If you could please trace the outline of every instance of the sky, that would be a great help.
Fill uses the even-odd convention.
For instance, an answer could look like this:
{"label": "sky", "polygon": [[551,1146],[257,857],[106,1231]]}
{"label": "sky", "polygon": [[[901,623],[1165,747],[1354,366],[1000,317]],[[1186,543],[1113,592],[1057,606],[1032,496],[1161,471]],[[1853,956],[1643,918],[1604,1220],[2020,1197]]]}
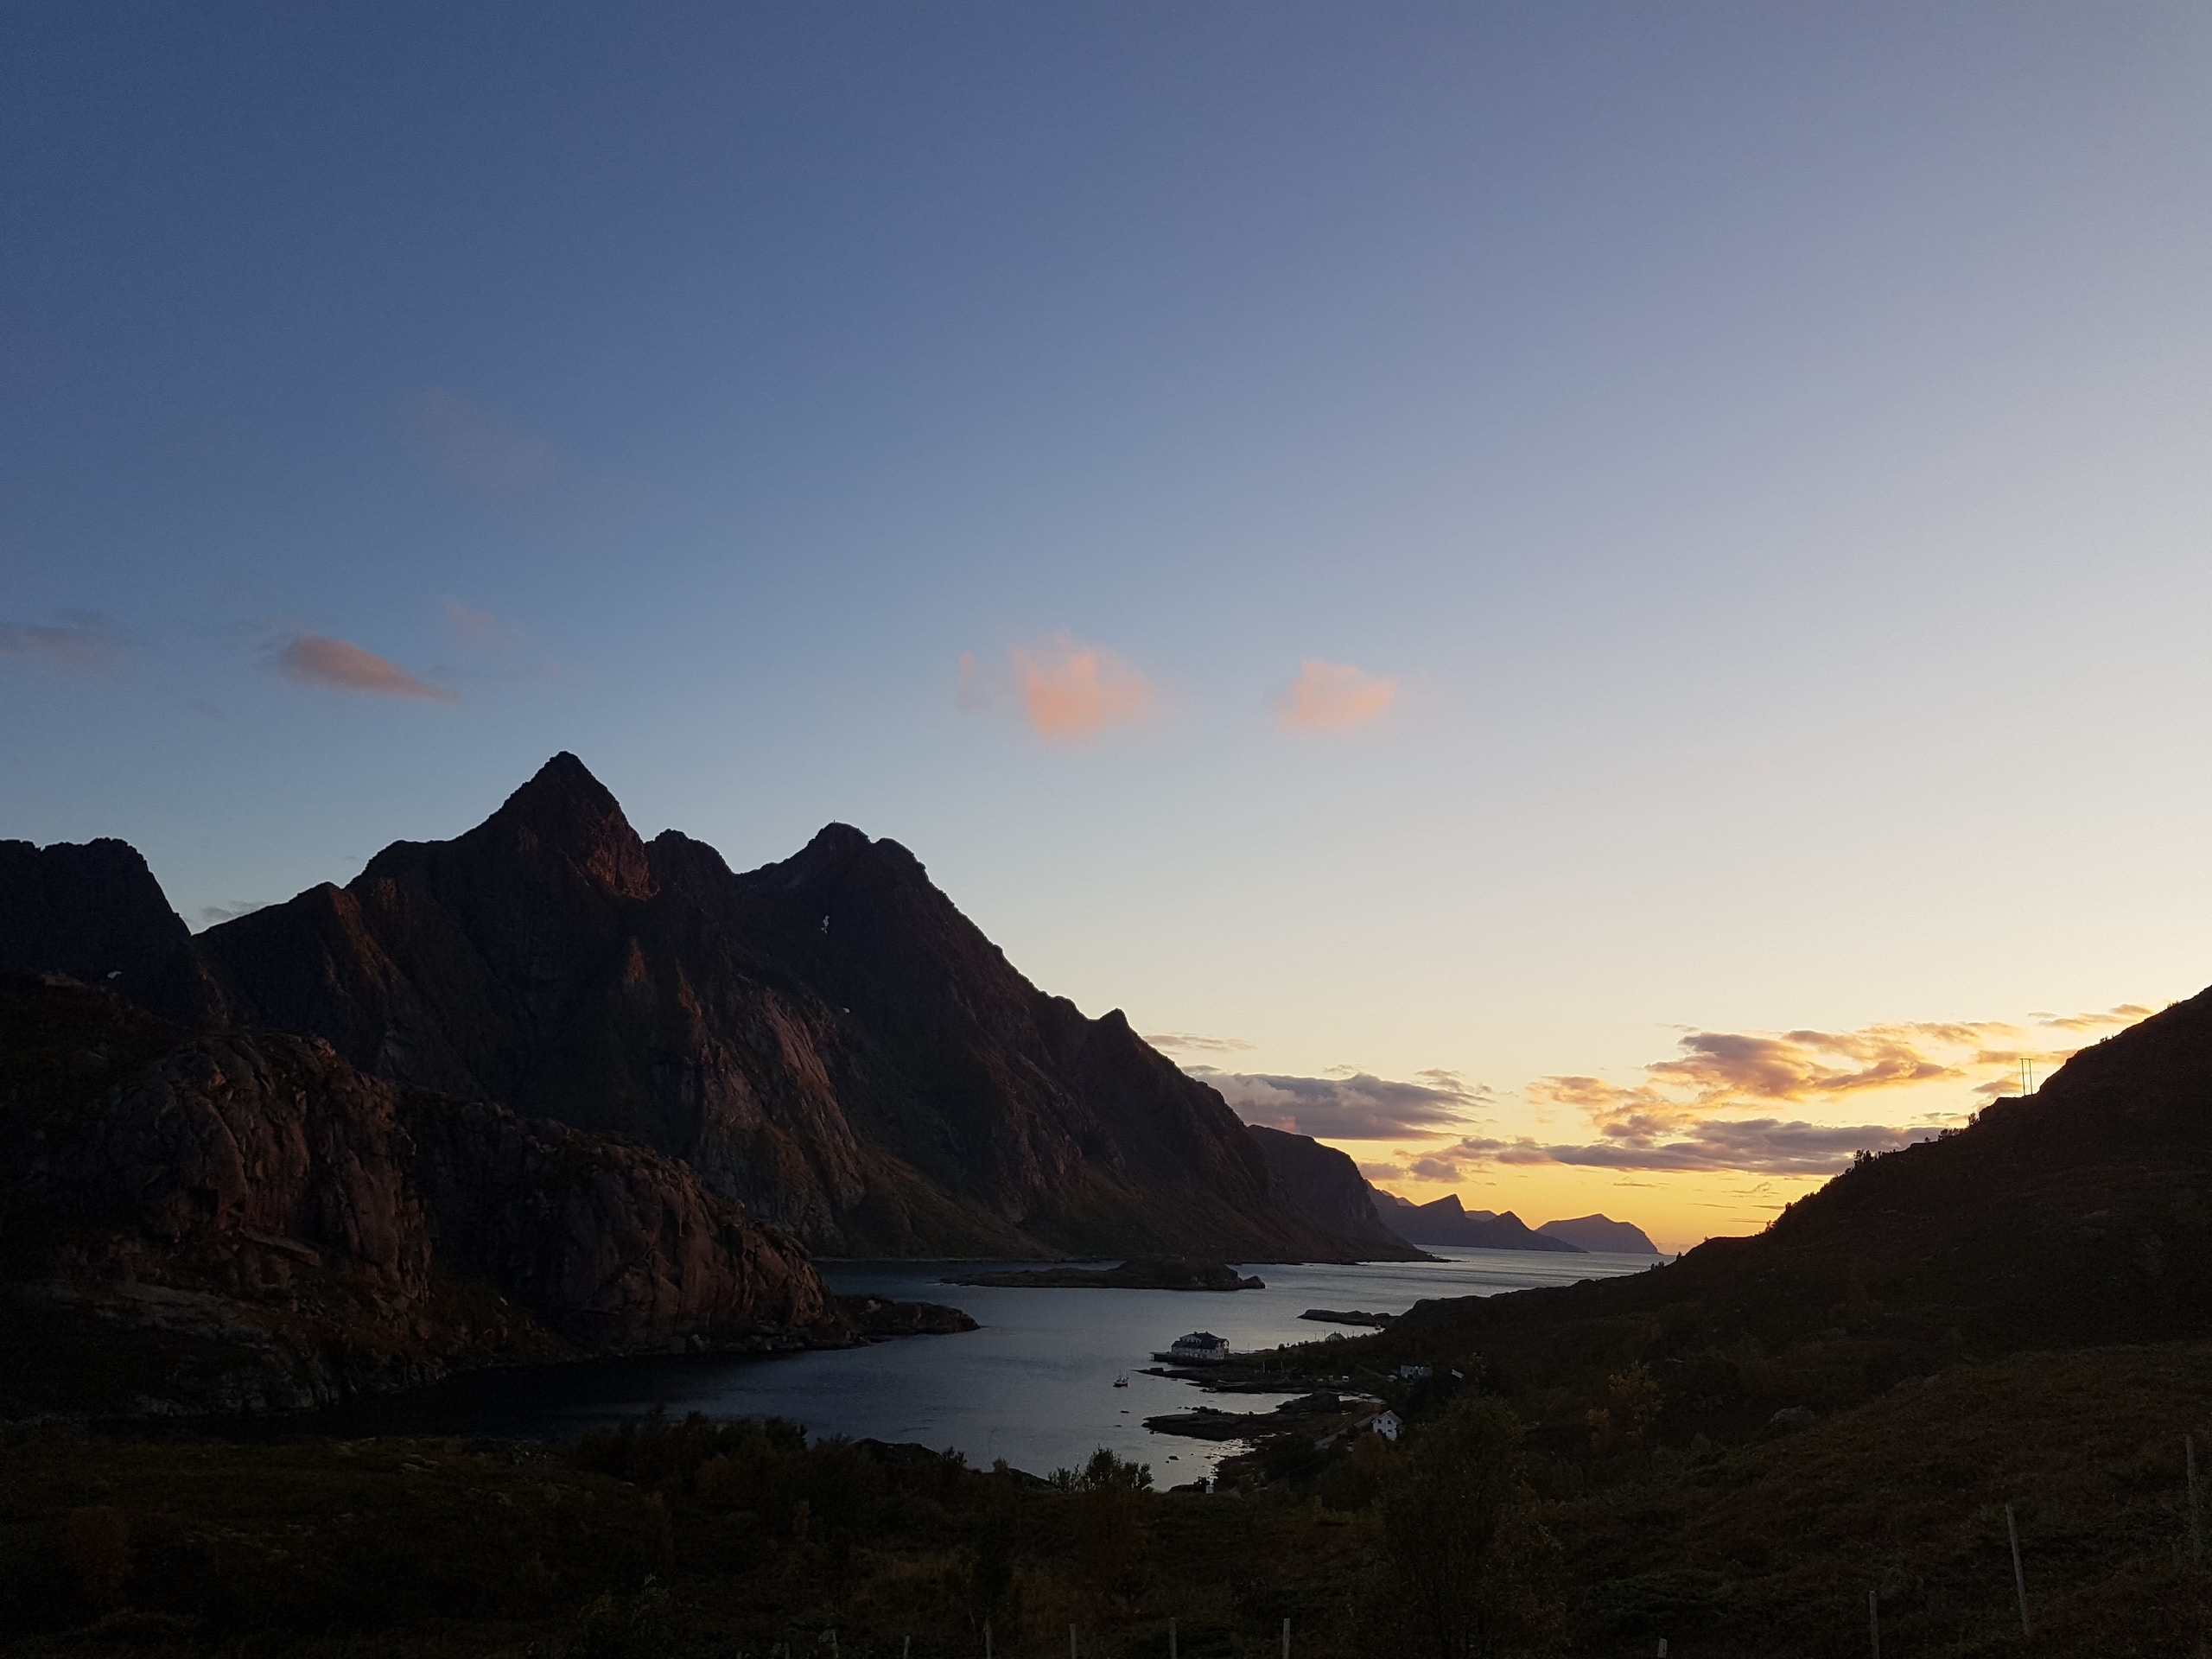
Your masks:
{"label": "sky", "polygon": [[786,855],[833,818],[901,842],[1032,979],[1096,1014],[1116,1007],[1246,1112],[1341,1144],[1395,1192],[1546,1218],[1602,1211],[1674,1247],[1756,1227],[1850,1158],[1952,1123],[2033,1070],[2211,981],[2212,658],[2212,9],[2186,4],[807,4],[8,7],[0,39],[0,836],[133,842],[194,926],[354,872],[385,842],[459,833],[559,749],[579,753],[648,835],[677,825],[747,867]]}

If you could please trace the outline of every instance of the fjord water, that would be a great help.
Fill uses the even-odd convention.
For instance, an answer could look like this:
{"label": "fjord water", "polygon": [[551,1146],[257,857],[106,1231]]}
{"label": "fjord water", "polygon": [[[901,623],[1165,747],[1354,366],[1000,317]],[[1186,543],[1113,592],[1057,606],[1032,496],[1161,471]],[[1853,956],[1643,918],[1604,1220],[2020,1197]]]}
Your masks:
{"label": "fjord water", "polygon": [[804,1425],[814,1436],[837,1434],[957,1449],[979,1465],[1000,1459],[1033,1473],[1077,1465],[1099,1446],[1151,1465],[1161,1486],[1203,1477],[1230,1447],[1147,1432],[1144,1417],[1208,1403],[1224,1410],[1266,1412],[1287,1395],[1209,1395],[1185,1384],[1143,1374],[1154,1353],[1188,1331],[1211,1330],[1241,1351],[1325,1339],[1335,1327],[1300,1319],[1308,1307],[1399,1313],[1422,1298],[1485,1294],[1645,1270],[1652,1256],[1440,1249],[1435,1262],[1252,1267],[1268,1287],[1234,1293],[969,1287],[944,1281],[991,1269],[990,1264],[911,1262],[823,1263],[824,1275],[836,1291],[952,1304],[979,1320],[980,1330],[955,1336],[906,1338],[861,1348],[766,1357],[696,1357],[638,1359],[471,1375],[439,1388],[349,1408],[332,1417],[336,1432],[519,1434],[558,1437],[654,1408],[724,1417],[779,1417]]}

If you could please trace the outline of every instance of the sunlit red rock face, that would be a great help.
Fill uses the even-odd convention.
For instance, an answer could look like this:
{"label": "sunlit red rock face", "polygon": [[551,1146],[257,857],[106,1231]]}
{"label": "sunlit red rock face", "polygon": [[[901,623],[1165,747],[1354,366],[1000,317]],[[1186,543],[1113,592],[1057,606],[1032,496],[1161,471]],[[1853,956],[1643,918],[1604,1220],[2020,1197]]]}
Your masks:
{"label": "sunlit red rock face", "polygon": [[833,824],[791,861],[738,875],[709,847],[673,832],[642,843],[612,798],[572,755],[554,759],[482,825],[450,842],[393,844],[344,888],[327,886],[201,934],[147,1000],[174,1017],[315,1033],[368,1073],[637,1139],[687,1161],[712,1188],[831,1253],[1003,1255],[1176,1250],[1230,1259],[1351,1258],[1374,1251],[1300,1213],[1226,1104],[1138,1039],[1117,1011],[1096,1020],[1030,985],[933,885],[905,848]]}
{"label": "sunlit red rock face", "polygon": [[321,1040],[267,1033],[181,1029],[75,982],[0,980],[0,1277],[14,1331],[0,1369],[0,1402],[81,1409],[232,1410],[315,1404],[356,1390],[428,1380],[456,1365],[594,1353],[796,1341],[795,1329],[837,1324],[824,1288],[795,1240],[747,1217],[679,1163],[653,1151],[365,1076]]}

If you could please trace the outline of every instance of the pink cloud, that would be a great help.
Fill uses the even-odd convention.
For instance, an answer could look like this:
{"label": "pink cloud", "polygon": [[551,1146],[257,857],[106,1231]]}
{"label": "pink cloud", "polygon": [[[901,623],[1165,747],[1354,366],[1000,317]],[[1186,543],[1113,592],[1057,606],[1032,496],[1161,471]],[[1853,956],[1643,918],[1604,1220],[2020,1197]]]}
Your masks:
{"label": "pink cloud", "polygon": [[1342,731],[1368,723],[1380,717],[1397,698],[1400,683],[1394,677],[1373,676],[1352,665],[1306,659],[1289,689],[1274,701],[1279,721],[1287,728],[1311,731]]}
{"label": "pink cloud", "polygon": [[348,642],[315,633],[303,633],[291,639],[279,653],[278,663],[290,677],[303,683],[379,696],[410,697],[447,702],[457,701],[456,694],[413,677],[391,662]]}
{"label": "pink cloud", "polygon": [[[1087,644],[1064,632],[1034,646],[1015,646],[1008,652],[1028,718],[1038,734],[1048,741],[1080,743],[1109,729],[1138,724],[1151,712],[1155,702],[1154,688],[1145,675],[1104,646]],[[963,662],[963,677],[972,675],[972,659]]]}

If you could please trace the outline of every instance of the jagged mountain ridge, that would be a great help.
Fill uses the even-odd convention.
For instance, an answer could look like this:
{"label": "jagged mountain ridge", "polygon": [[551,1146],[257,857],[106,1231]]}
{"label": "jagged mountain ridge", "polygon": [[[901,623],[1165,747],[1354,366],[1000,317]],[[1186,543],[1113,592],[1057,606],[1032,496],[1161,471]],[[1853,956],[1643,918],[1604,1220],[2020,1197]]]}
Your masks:
{"label": "jagged mountain ridge", "polygon": [[707,845],[671,830],[646,844],[581,760],[558,755],[481,824],[449,842],[394,842],[344,887],[327,885],[203,932],[147,981],[144,1001],[173,1018],[315,1033],[365,1072],[645,1141],[690,1164],[712,1187],[831,1254],[1026,1255],[1167,1249],[1237,1260],[1352,1259],[1370,1252],[1300,1213],[1226,1103],[1138,1039],[1117,1010],[1095,1020],[1029,984],[897,843],[833,823],[791,860],[739,874]]}
{"label": "jagged mountain ridge", "polygon": [[1528,1227],[1514,1212],[1467,1211],[1455,1193],[1421,1205],[1370,1186],[1370,1191],[1376,1212],[1384,1227],[1411,1243],[1462,1247],[1581,1253],[1585,1247],[1564,1238]]}
{"label": "jagged mountain ridge", "polygon": [[317,1039],[169,1025],[105,991],[50,976],[0,978],[0,1280],[10,1328],[0,1363],[0,1416],[30,1408],[139,1413],[298,1408],[486,1363],[796,1338],[842,1323],[801,1246],[714,1194],[684,1166],[646,1147],[365,1076]]}

